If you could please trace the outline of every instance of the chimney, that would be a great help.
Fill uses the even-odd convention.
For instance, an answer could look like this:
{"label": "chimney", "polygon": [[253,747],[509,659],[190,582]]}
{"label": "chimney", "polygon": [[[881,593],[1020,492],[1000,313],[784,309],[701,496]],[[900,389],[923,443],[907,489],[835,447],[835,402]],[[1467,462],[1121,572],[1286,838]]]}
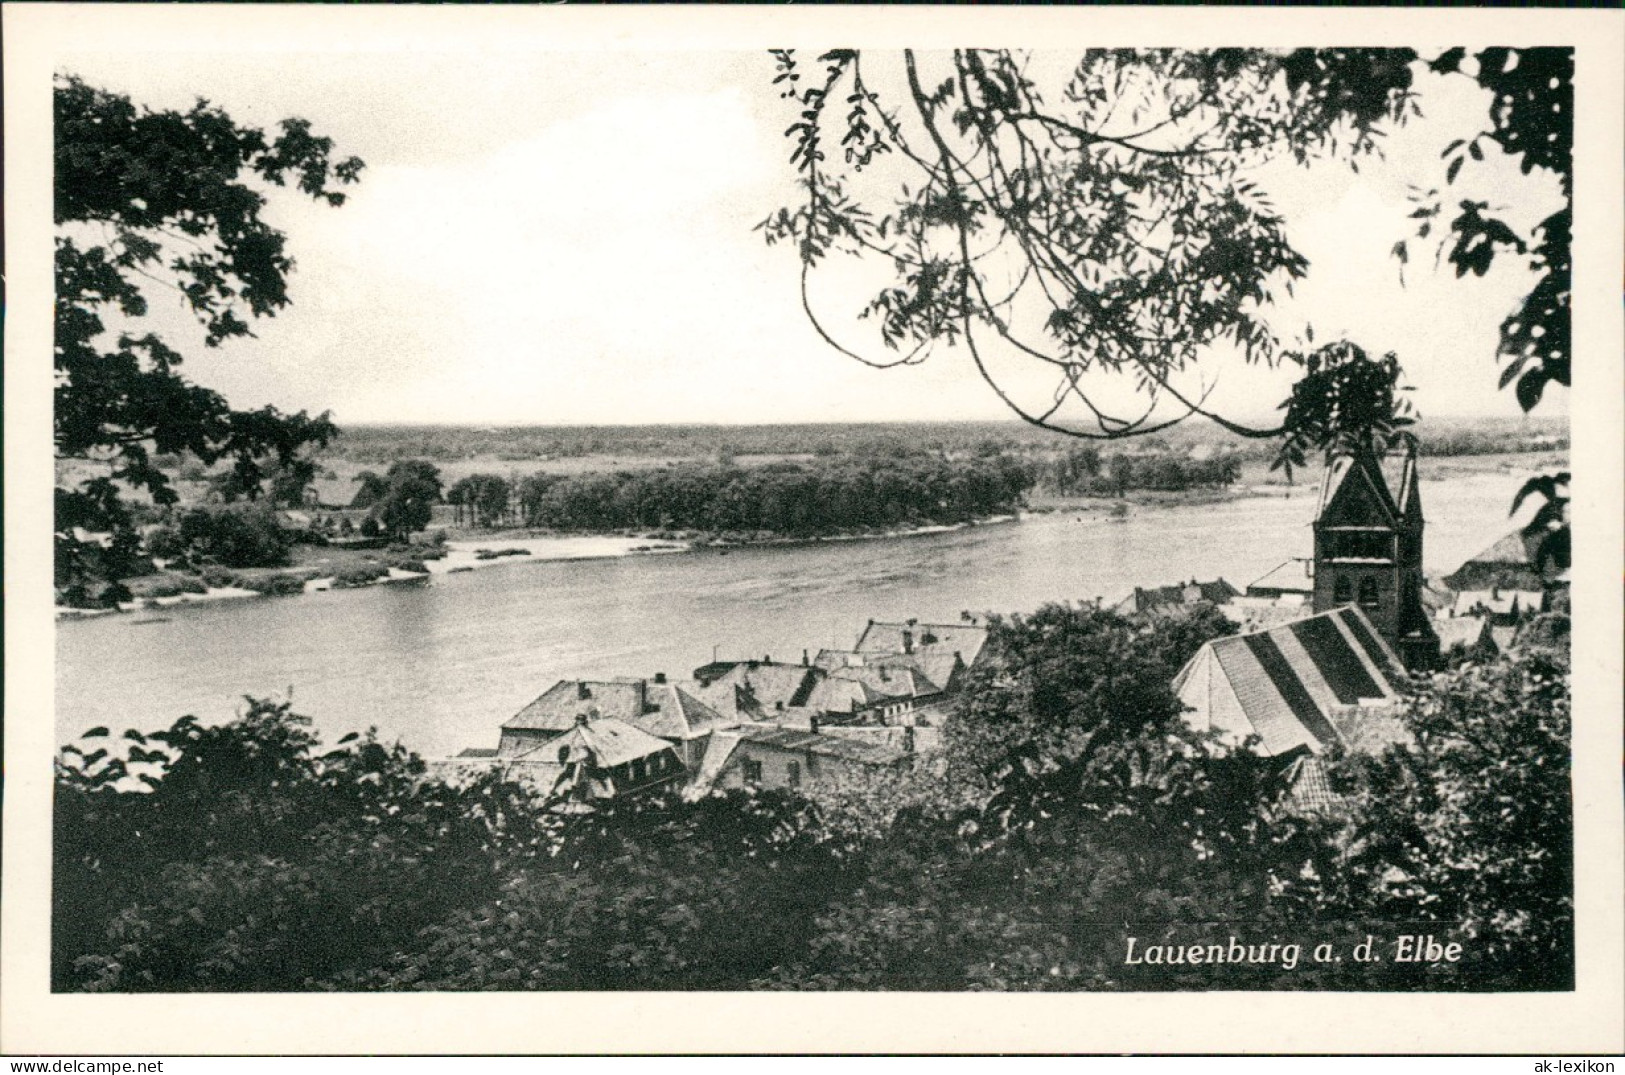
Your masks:
{"label": "chimney", "polygon": [[656,684],[665,684],[667,680],[665,672],[656,672],[653,677]]}
{"label": "chimney", "polygon": [[585,713],[577,713],[575,719],[575,724],[579,727],[583,727],[587,725],[589,721],[589,715]]}
{"label": "chimney", "polygon": [[911,630],[904,630],[902,633],[903,650],[905,654],[912,653],[913,649],[913,636]]}
{"label": "chimney", "polygon": [[772,663],[770,654],[764,654],[763,660],[762,664],[770,664]]}
{"label": "chimney", "polygon": [[808,649],[804,648],[803,652],[802,665],[805,667],[810,664],[809,653]]}
{"label": "chimney", "polygon": [[584,681],[578,681],[577,686],[577,695],[578,699],[583,700],[587,699],[591,697],[591,692],[588,684]]}
{"label": "chimney", "polygon": [[784,704],[782,700],[775,700],[775,708],[776,712],[782,713],[784,709]]}
{"label": "chimney", "polygon": [[809,729],[812,734],[819,734],[820,724],[818,717],[816,715],[809,717]]}

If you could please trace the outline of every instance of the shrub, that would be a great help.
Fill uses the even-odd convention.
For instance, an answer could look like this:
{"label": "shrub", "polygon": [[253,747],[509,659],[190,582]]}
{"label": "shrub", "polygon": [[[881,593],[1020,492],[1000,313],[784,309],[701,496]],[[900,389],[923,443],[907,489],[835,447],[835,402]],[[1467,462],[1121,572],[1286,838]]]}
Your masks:
{"label": "shrub", "polygon": [[333,588],[346,588],[364,586],[388,576],[390,570],[382,563],[366,563],[342,569],[334,576]]}

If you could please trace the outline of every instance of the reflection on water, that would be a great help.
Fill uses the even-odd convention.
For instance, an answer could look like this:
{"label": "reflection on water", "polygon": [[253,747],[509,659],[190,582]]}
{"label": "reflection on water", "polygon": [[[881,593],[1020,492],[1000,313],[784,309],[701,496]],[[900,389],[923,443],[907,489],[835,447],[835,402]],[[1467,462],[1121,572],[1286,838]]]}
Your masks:
{"label": "reflection on water", "polygon": [[[847,647],[867,618],[957,619],[961,611],[1024,611],[1048,601],[1115,600],[1134,586],[1221,576],[1242,587],[1292,555],[1308,555],[1315,490],[1307,486],[1290,496],[1255,497],[1216,504],[1134,509],[1121,521],[1098,513],[1061,513],[948,533],[904,538],[590,561],[526,563],[436,577],[430,583],[199,605],[166,611],[169,620],[134,628],[128,615],[58,624],[57,733],[62,741],[96,724],[151,729],[189,712],[206,719],[228,716],[245,696],[293,693],[296,710],[312,715],[328,739],[371,725],[429,756],[494,744],[496,725],[560,677],[685,674],[717,653],[799,659],[804,648]],[[1505,532],[1507,506],[1522,476],[1497,473],[1423,484],[1428,570],[1445,573]]]}

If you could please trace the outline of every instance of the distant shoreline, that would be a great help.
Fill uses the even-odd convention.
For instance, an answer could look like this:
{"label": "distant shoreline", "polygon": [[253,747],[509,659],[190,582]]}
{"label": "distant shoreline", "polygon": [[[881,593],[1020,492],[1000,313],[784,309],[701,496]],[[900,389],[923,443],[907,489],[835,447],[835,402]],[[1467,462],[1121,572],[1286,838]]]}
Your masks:
{"label": "distant shoreline", "polygon": [[426,573],[391,570],[389,575],[366,583],[335,587],[335,576],[310,576],[310,569],[290,569],[287,576],[301,579],[302,593],[272,594],[239,587],[216,587],[201,592],[138,599],[113,609],[81,609],[58,606],[54,611],[59,622],[121,614],[156,613],[190,604],[263,597],[293,597],[340,588],[356,589],[428,580],[434,577],[512,564],[572,562],[713,551],[725,553],[737,549],[796,546],[916,537],[1021,521],[1021,512],[950,524],[936,524],[876,531],[800,537],[781,535],[752,538],[726,533],[697,533],[683,540],[648,535],[602,534],[575,534],[519,528],[496,531],[446,540],[446,557],[425,562]]}

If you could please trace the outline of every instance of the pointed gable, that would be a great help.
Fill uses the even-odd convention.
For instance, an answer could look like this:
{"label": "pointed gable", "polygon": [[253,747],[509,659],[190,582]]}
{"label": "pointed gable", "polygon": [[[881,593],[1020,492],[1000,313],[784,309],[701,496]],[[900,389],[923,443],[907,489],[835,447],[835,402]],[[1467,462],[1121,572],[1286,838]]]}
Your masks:
{"label": "pointed gable", "polygon": [[1317,525],[1335,527],[1398,526],[1399,514],[1379,467],[1369,455],[1341,456],[1332,461],[1326,472],[1316,521]]}

